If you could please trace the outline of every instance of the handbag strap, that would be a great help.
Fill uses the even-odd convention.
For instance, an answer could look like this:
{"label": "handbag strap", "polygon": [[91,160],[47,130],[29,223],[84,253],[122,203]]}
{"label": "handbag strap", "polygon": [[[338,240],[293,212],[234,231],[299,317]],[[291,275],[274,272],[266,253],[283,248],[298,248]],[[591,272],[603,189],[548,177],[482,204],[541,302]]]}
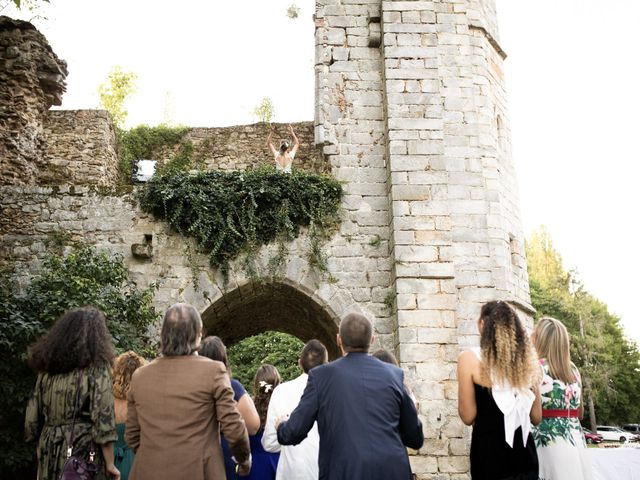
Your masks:
{"label": "handbag strap", "polygon": [[76,400],[74,404],[74,409],[72,425],[69,446],[67,450],[67,459],[72,455],[73,449],[76,417],[78,405],[80,401],[81,392],[80,387],[82,377],[84,372],[84,367],[78,373],[77,383],[76,384]]}

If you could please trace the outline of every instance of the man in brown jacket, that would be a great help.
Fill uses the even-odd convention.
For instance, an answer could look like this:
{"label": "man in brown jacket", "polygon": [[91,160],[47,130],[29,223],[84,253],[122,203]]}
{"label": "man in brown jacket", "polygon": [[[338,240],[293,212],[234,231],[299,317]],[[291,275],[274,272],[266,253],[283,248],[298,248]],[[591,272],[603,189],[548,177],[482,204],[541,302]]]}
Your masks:
{"label": "man in brown jacket", "polygon": [[128,397],[128,409],[125,438],[129,446],[137,453],[129,478],[133,480],[221,480],[225,478],[224,462],[220,445],[220,432],[224,434],[238,463],[238,474],[248,475],[251,465],[249,440],[245,426],[233,399],[233,392],[224,364],[196,355],[202,332],[202,321],[196,309],[188,304],[175,304],[166,312],[161,333],[161,357],[134,372]]}

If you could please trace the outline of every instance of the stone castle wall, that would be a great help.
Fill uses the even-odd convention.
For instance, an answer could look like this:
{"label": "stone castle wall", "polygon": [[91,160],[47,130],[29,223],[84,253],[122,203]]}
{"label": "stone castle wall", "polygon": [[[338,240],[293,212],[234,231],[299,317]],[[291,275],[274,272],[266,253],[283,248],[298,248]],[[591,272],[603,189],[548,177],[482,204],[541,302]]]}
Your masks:
{"label": "stone castle wall", "polygon": [[[114,126],[107,112],[103,110],[51,110],[44,117],[44,133],[42,137],[45,145],[41,164],[37,176],[37,183],[54,185],[67,183],[81,185],[115,186],[122,181],[119,171],[119,160]],[[192,156],[204,169],[241,170],[263,164],[271,164],[274,160],[266,144],[270,129],[274,130],[273,143],[278,149],[281,138],[293,142],[285,124],[259,124],[212,128],[193,128],[188,130],[180,143],[156,153],[152,159],[162,165],[177,154],[181,147],[189,141],[193,146]],[[326,173],[331,169],[320,148],[316,147],[314,140],[314,122],[299,122],[292,125],[300,142],[300,148],[294,160],[294,168],[322,173]]]}
{"label": "stone castle wall", "polygon": [[[235,170],[241,170],[254,167],[260,164],[273,164],[274,159],[266,143],[269,133],[273,129],[273,144],[278,149],[281,140],[287,140],[293,146],[293,140],[287,130],[287,124],[258,124],[216,128],[193,128],[183,137],[183,142],[192,142],[194,149],[194,157],[203,163],[206,169]],[[329,166],[324,157],[321,150],[315,146],[314,137],[314,122],[298,122],[291,124],[300,142],[300,147],[294,159],[293,168],[324,173],[329,171]],[[178,147],[163,152],[163,158],[157,159],[163,162],[176,153]]]}
{"label": "stone castle wall", "polygon": [[396,351],[418,394],[427,439],[420,455],[412,456],[413,467],[419,478],[467,478],[469,433],[457,416],[456,358],[461,350],[478,343],[476,320],[483,302],[496,299],[508,300],[530,322],[530,308],[515,178],[510,152],[502,64],[504,53],[499,46],[494,1],[426,1],[324,0],[316,13],[316,91],[317,117],[316,140],[322,144],[337,177],[348,178],[346,190],[347,221],[357,231],[374,229],[389,246],[390,288],[396,303],[384,322],[394,325]]}
{"label": "stone castle wall", "polygon": [[66,63],[57,57],[42,34],[29,23],[0,16],[0,106],[0,184],[23,184],[36,183],[43,160],[42,154],[45,146],[43,131],[43,119],[47,110],[53,105],[60,105],[62,94],[65,90],[65,79],[67,74]]}
{"label": "stone castle wall", "polygon": [[103,110],[52,110],[47,113],[44,123],[44,136],[46,143],[43,160],[38,179],[38,183],[50,185],[65,184],[110,186],[118,183],[119,177],[117,146],[114,126],[109,114]]}
{"label": "stone castle wall", "polygon": [[[531,313],[516,181],[511,154],[503,70],[504,52],[499,44],[494,0],[383,1],[379,0],[318,0],[316,11],[316,108],[314,124],[294,124],[304,147],[294,167],[329,172],[344,183],[343,223],[326,246],[329,275],[320,277],[308,265],[305,252],[306,235],[291,243],[284,275],[274,286],[254,284],[235,261],[228,286],[208,266],[207,259],[196,253],[190,262],[185,252],[185,239],[136,208],[132,192],[109,193],[95,185],[110,185],[114,161],[109,128],[83,128],[83,124],[100,125],[101,113],[54,113],[47,125],[48,157],[58,170],[35,186],[1,186],[0,260],[14,262],[23,282],[35,270],[59,230],[124,256],[132,273],[141,285],[160,279],[162,284],[154,302],[161,309],[178,300],[194,303],[213,332],[228,334],[232,341],[268,328],[281,328],[306,339],[315,334],[331,343],[338,320],[348,312],[360,311],[373,320],[378,345],[395,350],[419,399],[426,439],[423,449],[410,455],[413,469],[420,479],[450,480],[468,478],[468,449],[470,433],[457,416],[456,361],[461,350],[478,343],[476,320],[483,302],[500,298],[513,304],[530,325]],[[262,124],[219,129],[192,129],[185,137],[208,168],[241,169],[272,160],[265,146],[267,130]],[[154,254],[152,259],[133,258],[130,245],[151,240]],[[71,172],[66,183],[80,183],[83,174],[91,186],[46,185],[64,180],[63,171]],[[272,246],[261,250],[259,264],[265,265]],[[201,285],[197,290],[191,281],[194,267]],[[276,143],[284,136],[284,125],[277,125]],[[99,155],[104,159],[93,165],[89,160]],[[75,115],[94,117],[80,123]]]}

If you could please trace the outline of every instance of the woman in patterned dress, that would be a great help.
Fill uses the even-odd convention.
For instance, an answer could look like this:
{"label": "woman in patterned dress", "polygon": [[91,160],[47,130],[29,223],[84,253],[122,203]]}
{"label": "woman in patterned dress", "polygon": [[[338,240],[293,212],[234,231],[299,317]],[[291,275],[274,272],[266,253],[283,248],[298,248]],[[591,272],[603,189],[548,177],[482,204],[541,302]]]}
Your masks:
{"label": "woman in patterned dress", "polygon": [[558,320],[544,316],[538,323],[533,334],[534,343],[538,353],[543,374],[540,390],[542,403],[542,421],[533,431],[539,459],[541,480],[592,480],[591,466],[588,461],[582,428],[579,419],[583,414],[583,410],[580,373],[570,359],[569,335],[564,325]]}
{"label": "woman in patterned dress", "polygon": [[88,306],[71,310],[62,315],[48,332],[31,349],[28,362],[38,373],[36,384],[26,409],[25,431],[27,441],[37,440],[38,480],[59,480],[62,471],[73,430],[73,454],[87,457],[93,441],[95,445],[95,459],[98,469],[95,479],[120,478],[120,474],[114,464],[114,442],[117,438],[115,425],[114,400],[112,391],[111,368],[114,356],[110,335],[107,329],[104,314],[96,308]]}

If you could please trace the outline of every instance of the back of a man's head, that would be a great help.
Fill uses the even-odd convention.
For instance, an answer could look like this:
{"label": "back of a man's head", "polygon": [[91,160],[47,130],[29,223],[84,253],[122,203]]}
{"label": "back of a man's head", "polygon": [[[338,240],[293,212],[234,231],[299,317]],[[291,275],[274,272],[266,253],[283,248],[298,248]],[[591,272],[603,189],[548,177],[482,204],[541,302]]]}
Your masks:
{"label": "back of a man's head", "polygon": [[315,339],[312,339],[305,344],[301,353],[300,360],[300,364],[304,372],[307,373],[314,367],[328,362],[328,355],[326,347],[319,341]]}
{"label": "back of a man's head", "polygon": [[199,313],[193,306],[183,303],[177,303],[170,307],[165,314],[161,332],[161,353],[166,356],[179,356],[190,355],[198,349],[202,327],[202,321]]}
{"label": "back of a man's head", "polygon": [[342,319],[339,328],[339,333],[344,351],[361,351],[368,352],[370,345],[373,332],[373,328],[371,323],[363,314],[351,313]]}

